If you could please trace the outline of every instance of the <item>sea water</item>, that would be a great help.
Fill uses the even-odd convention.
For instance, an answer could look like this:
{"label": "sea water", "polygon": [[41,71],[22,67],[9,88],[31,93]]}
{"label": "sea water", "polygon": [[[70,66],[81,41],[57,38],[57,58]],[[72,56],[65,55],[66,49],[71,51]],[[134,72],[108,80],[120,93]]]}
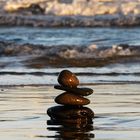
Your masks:
{"label": "sea water", "polygon": [[[11,140],[11,139],[20,140],[34,139],[36,140],[47,139],[58,140],[71,139],[72,135],[75,135],[75,140],[82,140],[80,139],[91,140],[93,139],[98,140],[112,139],[119,140],[123,139],[132,140],[139,140],[140,136],[140,115],[139,110],[140,90],[139,86],[140,80],[140,57],[139,52],[140,28],[60,28],[50,28],[2,27],[0,29],[0,139]],[[87,107],[88,107],[94,111],[95,115],[92,126],[90,130],[81,130],[75,131],[71,129],[67,129],[61,125],[48,125],[47,122],[50,119],[46,112],[49,107],[55,106],[54,98],[64,91],[56,90],[53,87],[54,84],[58,84],[57,79],[59,72],[64,69],[69,69],[77,75],[80,81],[80,86],[92,88],[94,92],[89,98],[91,102]]]}
{"label": "sea water", "polygon": [[57,83],[57,76],[60,71],[64,69],[68,69],[76,73],[79,77],[81,84],[106,83],[127,83],[131,82],[138,83],[140,82],[140,27],[130,28],[65,28],[43,28],[21,27],[1,27],[0,30],[0,85],[51,85]]}

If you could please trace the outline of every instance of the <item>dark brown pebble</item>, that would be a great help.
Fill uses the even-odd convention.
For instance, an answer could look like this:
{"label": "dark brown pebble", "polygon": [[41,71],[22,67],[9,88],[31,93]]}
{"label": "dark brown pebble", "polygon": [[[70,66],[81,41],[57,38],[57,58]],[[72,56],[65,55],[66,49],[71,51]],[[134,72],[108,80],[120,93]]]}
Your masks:
{"label": "dark brown pebble", "polygon": [[54,106],[56,107],[52,107],[47,110],[47,113],[52,119],[59,120],[73,119],[80,118],[87,118],[92,119],[94,116],[94,112],[89,108],[85,107],[69,106]]}
{"label": "dark brown pebble", "polygon": [[80,95],[83,96],[87,96],[92,94],[93,92],[94,91],[90,88],[76,88],[78,87],[74,88],[71,88],[58,85],[55,85],[54,88],[57,89],[62,90],[73,93],[74,94]]}
{"label": "dark brown pebble", "polygon": [[61,71],[58,77],[58,82],[63,86],[72,88],[73,87],[77,87],[79,85],[79,81],[75,74],[67,70],[62,70],[64,71]]}
{"label": "dark brown pebble", "polygon": [[55,98],[55,102],[59,104],[68,105],[86,105],[90,103],[90,100],[80,96],[67,92],[65,92],[59,95]]}

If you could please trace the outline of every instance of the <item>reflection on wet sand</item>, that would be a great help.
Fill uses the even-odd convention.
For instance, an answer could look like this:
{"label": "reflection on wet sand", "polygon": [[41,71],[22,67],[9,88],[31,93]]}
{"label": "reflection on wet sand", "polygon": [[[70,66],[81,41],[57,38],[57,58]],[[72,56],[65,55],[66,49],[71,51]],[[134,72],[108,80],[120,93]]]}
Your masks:
{"label": "reflection on wet sand", "polygon": [[[46,110],[51,107],[56,106],[53,100],[59,93],[51,86],[46,86],[42,87],[38,86],[22,87],[1,87],[0,96],[0,140],[43,140],[41,139],[50,140],[84,140],[109,140],[139,140],[140,136],[140,113],[139,109],[140,99],[140,84],[105,84],[99,85],[88,85],[88,88],[94,88],[95,93],[89,96],[91,103],[87,106],[95,112],[93,123],[81,123],[80,119],[79,122],[73,124],[71,123],[55,122],[46,114]],[[48,119],[48,124],[45,123]],[[95,133],[95,139],[93,137]]]}

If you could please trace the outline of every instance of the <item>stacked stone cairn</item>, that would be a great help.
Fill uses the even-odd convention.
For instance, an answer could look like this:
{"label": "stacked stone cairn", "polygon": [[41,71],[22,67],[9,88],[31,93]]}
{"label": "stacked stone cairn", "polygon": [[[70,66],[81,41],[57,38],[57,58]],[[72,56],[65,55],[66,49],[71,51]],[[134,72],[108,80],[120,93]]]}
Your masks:
{"label": "stacked stone cairn", "polygon": [[50,107],[47,111],[47,113],[50,117],[51,118],[51,122],[61,124],[67,124],[79,126],[81,127],[81,125],[84,126],[90,124],[92,124],[92,120],[94,116],[94,112],[90,109],[88,107],[84,107],[84,105],[88,105],[90,102],[91,101],[83,96],[87,96],[93,94],[93,90],[89,88],[83,88],[78,87],[79,83],[79,81],[75,74],[71,72],[68,70],[64,70],[62,71],[61,71],[58,77],[58,81],[60,85],[55,85],[54,88],[60,90],[64,90],[65,92],[59,95],[55,98],[55,102],[61,105],[53,106],[55,107]]}

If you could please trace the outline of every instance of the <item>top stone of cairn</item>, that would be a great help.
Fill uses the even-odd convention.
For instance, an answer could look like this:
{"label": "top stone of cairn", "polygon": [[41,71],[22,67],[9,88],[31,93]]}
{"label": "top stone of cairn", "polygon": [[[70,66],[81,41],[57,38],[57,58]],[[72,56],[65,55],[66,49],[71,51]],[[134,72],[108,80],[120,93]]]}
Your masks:
{"label": "top stone of cairn", "polygon": [[65,87],[74,88],[78,86],[79,85],[79,81],[75,74],[67,70],[62,70],[64,71],[61,71],[58,77],[58,80],[59,84]]}

